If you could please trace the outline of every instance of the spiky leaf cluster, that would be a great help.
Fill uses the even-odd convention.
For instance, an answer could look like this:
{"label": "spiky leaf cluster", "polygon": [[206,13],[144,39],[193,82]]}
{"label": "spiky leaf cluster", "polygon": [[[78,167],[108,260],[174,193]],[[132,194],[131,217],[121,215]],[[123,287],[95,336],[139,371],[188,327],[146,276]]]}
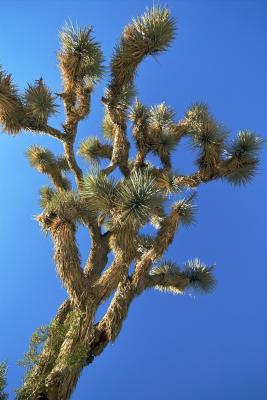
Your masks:
{"label": "spiky leaf cluster", "polygon": [[102,158],[106,158],[110,159],[112,155],[112,147],[106,144],[101,144],[98,138],[96,137],[91,137],[82,141],[79,146],[78,150],[78,154],[84,158],[87,161],[95,165],[99,163]]}
{"label": "spiky leaf cluster", "polygon": [[84,177],[83,182],[83,186],[81,191],[81,195],[84,200],[89,206],[93,210],[100,213],[105,215],[110,212],[111,208],[113,207],[114,189],[114,182],[106,177],[106,176],[102,174],[97,174],[93,175],[89,174]]}
{"label": "spiky leaf cluster", "polygon": [[159,265],[155,267],[150,271],[150,275],[157,275],[161,274],[172,273],[174,274],[178,272],[181,272],[179,267],[174,263],[170,261],[162,261]]}
{"label": "spiky leaf cluster", "polygon": [[125,109],[131,104],[132,104],[133,100],[137,94],[135,86],[133,81],[126,81],[121,87],[119,92],[117,93],[116,97],[116,101],[114,101],[112,89],[108,87],[105,91],[104,98],[105,102],[112,106],[115,104],[117,108],[118,107]]}
{"label": "spiky leaf cluster", "polygon": [[102,78],[104,70],[103,65],[103,55],[99,45],[92,37],[92,28],[90,27],[82,28],[77,26],[75,27],[71,24],[66,24],[60,33],[61,47],[61,51],[59,54],[60,66],[62,71],[63,77],[66,82],[71,84],[76,82],[83,82],[86,86],[90,87],[95,84],[98,80]]}
{"label": "spiky leaf cluster", "polygon": [[47,123],[48,118],[56,113],[57,107],[55,101],[55,97],[45,84],[44,84],[42,79],[36,81],[33,85],[29,84],[24,96],[27,116],[35,121],[41,125]]}
{"label": "spiky leaf cluster", "polygon": [[182,189],[177,182],[176,177],[176,176],[173,172],[169,171],[161,171],[163,172],[157,174],[156,179],[156,183],[159,188],[165,195],[169,195],[173,193],[177,193],[181,191]]}
{"label": "spiky leaf cluster", "polygon": [[54,167],[56,161],[55,157],[51,151],[46,148],[42,146],[33,145],[27,150],[26,154],[31,166],[35,168],[40,172],[45,173],[50,169]]}
{"label": "spiky leaf cluster", "polygon": [[141,226],[148,222],[149,218],[160,210],[163,202],[163,198],[156,184],[154,177],[150,173],[137,170],[134,170],[130,176],[119,183],[116,188],[115,195],[115,208],[118,221],[121,225],[128,224],[135,226]]}
{"label": "spiky leaf cluster", "polygon": [[40,190],[40,207],[42,208],[46,208],[51,201],[53,196],[55,193],[55,191],[51,188],[47,186],[43,186]]}
{"label": "spiky leaf cluster", "polygon": [[212,168],[216,166],[219,161],[224,149],[226,135],[226,131],[214,120],[205,104],[197,103],[190,108],[186,113],[187,129],[189,134],[191,134],[193,141],[193,146],[201,150],[201,155],[198,161],[199,167],[209,172]]}
{"label": "spiky leaf cluster", "polygon": [[11,75],[6,73],[0,65],[0,122],[5,132],[15,135],[21,130],[25,123],[25,114],[22,100],[18,93],[18,91],[16,87],[12,81]]}
{"label": "spiky leaf cluster", "polygon": [[195,193],[188,198],[185,198],[176,202],[173,206],[173,207],[177,212],[179,216],[180,220],[181,223],[185,225],[189,225],[193,223],[195,221],[196,207],[192,202],[193,199],[195,195]]}
{"label": "spiky leaf cluster", "polygon": [[40,172],[44,173],[55,172],[59,172],[63,171],[64,172],[69,171],[69,166],[65,156],[61,156],[57,157],[48,149],[43,146],[33,145],[27,150],[26,154],[31,166],[35,168]]}
{"label": "spiky leaf cluster", "polygon": [[136,69],[138,65],[146,55],[152,54],[156,54],[167,49],[174,38],[175,25],[174,20],[170,17],[169,10],[165,8],[153,7],[147,10],[142,16],[136,19],[126,26],[122,35],[121,40],[115,51],[111,63],[112,81],[110,88],[115,97],[124,84],[133,80]]}
{"label": "spiky leaf cluster", "polygon": [[[47,197],[51,198],[46,198],[46,202],[44,212],[44,228],[47,221],[47,225],[49,228],[49,224],[54,218],[58,218],[62,221],[73,222],[82,222],[85,220],[90,220],[91,216],[93,215],[93,211],[89,204],[83,201],[76,192],[66,191],[57,191],[52,194],[52,192],[46,192]],[[42,220],[39,221],[42,222]]]}
{"label": "spiky leaf cluster", "polygon": [[213,267],[208,267],[204,264],[197,258],[193,260],[190,260],[185,264],[183,273],[189,278],[190,282],[190,286],[196,290],[205,292],[209,292],[214,288],[215,284],[215,279],[213,275]]}
{"label": "spiky leaf cluster", "polygon": [[146,106],[142,104],[138,98],[137,98],[135,102],[131,107],[129,111],[129,118],[135,125],[147,123],[150,115],[149,110]]}
{"label": "spiky leaf cluster", "polygon": [[226,174],[225,178],[231,183],[239,185],[248,183],[253,178],[256,173],[258,165],[258,158],[259,152],[262,146],[263,142],[262,138],[247,130],[239,132],[235,140],[228,146],[226,150],[227,160],[227,166],[230,168],[231,172]]}
{"label": "spiky leaf cluster", "polygon": [[153,268],[150,272],[150,276],[159,277],[159,283],[154,287],[160,291],[169,292],[175,294],[181,294],[186,286],[188,282],[188,278],[183,274],[178,266],[174,263],[170,261],[162,261],[157,267]]}
{"label": "spiky leaf cluster", "polygon": [[175,115],[175,111],[173,110],[168,106],[164,103],[161,103],[161,104],[154,106],[153,105],[150,109],[150,124],[151,128],[158,129],[170,128],[170,127],[173,123],[173,122]]}

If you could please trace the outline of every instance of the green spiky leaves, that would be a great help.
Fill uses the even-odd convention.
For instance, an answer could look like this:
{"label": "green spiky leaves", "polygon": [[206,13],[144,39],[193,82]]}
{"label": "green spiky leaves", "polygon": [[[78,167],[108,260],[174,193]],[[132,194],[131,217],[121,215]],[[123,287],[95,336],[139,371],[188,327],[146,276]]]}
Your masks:
{"label": "green spiky leaves", "polygon": [[227,159],[226,163],[228,170],[224,177],[231,183],[238,185],[245,184],[251,181],[255,175],[257,170],[258,164],[258,159],[259,153],[263,144],[263,139],[251,132],[246,130],[247,131],[240,131],[238,134],[236,139],[228,146],[226,151]]}
{"label": "green spiky leaves", "polygon": [[83,183],[83,187],[81,191],[81,195],[85,202],[87,202],[90,208],[104,216],[109,213],[113,205],[114,185],[113,181],[109,180],[106,176],[102,174],[94,175],[89,174],[84,177]]}
{"label": "green spiky leaves", "polygon": [[19,95],[16,87],[12,81],[11,75],[6,73],[0,66],[0,123],[4,131],[13,135],[17,134],[23,127],[25,120],[25,115],[24,111],[23,102]]}
{"label": "green spiky leaves", "polygon": [[89,204],[75,192],[69,191],[64,190],[54,191],[47,187],[43,187],[40,192],[40,204],[44,209],[43,213],[36,217],[41,226],[44,231],[49,231],[54,222],[54,221],[61,222],[78,223],[82,223],[90,221],[95,215],[94,210],[91,209]]}
{"label": "green spiky leaves", "polygon": [[32,85],[29,84],[24,96],[25,100],[26,111],[29,118],[31,118],[39,124],[46,124],[49,117],[50,116],[55,114],[57,107],[55,102],[55,98],[52,94],[48,87],[44,84],[42,79],[38,80]]}
{"label": "green spiky leaves", "polygon": [[207,266],[201,262],[198,258],[194,259],[195,260],[190,260],[185,264],[183,273],[188,277],[190,282],[189,285],[194,289],[199,291],[208,292],[214,289],[215,285],[215,279],[213,275],[213,266]]}
{"label": "green spiky leaves", "polygon": [[102,144],[97,137],[91,137],[82,141],[79,146],[78,150],[78,154],[84,158],[87,161],[95,165],[97,165],[103,157],[104,158],[111,159],[112,155],[112,147],[107,144]]}
{"label": "green spiky leaves", "polygon": [[195,222],[196,207],[192,202],[193,198],[195,197],[195,193],[194,193],[188,198],[186,198],[178,201],[173,205],[173,209],[178,213],[179,217],[181,223],[187,226]]}
{"label": "green spiky leaves", "polygon": [[92,28],[90,27],[83,28],[76,26],[75,27],[71,24],[66,24],[60,33],[61,49],[59,56],[60,66],[65,83],[72,85],[74,83],[83,83],[90,87],[95,84],[98,80],[102,78],[104,70],[103,65],[103,55],[99,45],[92,37]]}
{"label": "green spiky leaves", "polygon": [[26,154],[31,166],[35,168],[40,172],[45,173],[54,167],[56,160],[52,152],[49,150],[41,146],[33,145],[28,149]]}
{"label": "green spiky leaves", "polygon": [[152,278],[151,285],[156,286],[157,289],[174,293],[180,293],[187,287],[200,292],[209,292],[213,290],[215,286],[215,279],[213,275],[213,266],[207,266],[199,261],[201,260],[197,259],[187,261],[184,266],[183,271],[173,262],[164,261],[150,271],[150,275]]}
{"label": "green spiky leaves", "polygon": [[43,186],[40,190],[40,204],[41,208],[46,208],[51,201],[53,196],[55,193],[55,191],[51,188],[47,186]]}
{"label": "green spiky leaves", "polygon": [[145,56],[149,55],[156,54],[167,49],[174,38],[175,26],[174,20],[170,16],[168,8],[152,7],[145,12],[142,16],[135,19],[125,27],[119,44],[115,50],[111,63],[112,80],[110,87],[113,96],[116,97],[123,86],[133,80],[136,69]]}
{"label": "green spiky leaves", "polygon": [[161,103],[161,104],[154,106],[151,107],[150,112],[150,124],[151,128],[158,129],[168,128],[173,124],[173,120],[175,115],[175,111],[173,110],[168,106],[164,103]]}
{"label": "green spiky leaves", "polygon": [[170,273],[175,273],[180,272],[180,269],[175,263],[167,261],[164,261],[161,263],[156,267],[151,270],[150,274],[152,275],[156,275]]}
{"label": "green spiky leaves", "polygon": [[157,289],[161,291],[168,292],[175,294],[181,294],[188,284],[189,281],[187,277],[182,273],[180,269],[176,264],[172,262],[164,261],[150,271],[151,283]]}
{"label": "green spiky leaves", "polygon": [[135,124],[142,124],[147,123],[150,116],[149,109],[138,100],[137,98],[135,102],[130,109],[129,115],[129,119]]}
{"label": "green spiky leaves", "polygon": [[147,223],[151,215],[159,213],[158,212],[162,208],[163,198],[156,184],[154,177],[148,172],[144,172],[137,170],[132,173],[128,178],[122,181],[117,185],[115,193],[115,207],[119,222],[121,225],[128,224],[139,227]]}
{"label": "green spiky leaves", "polygon": [[81,201],[77,193],[69,191],[59,191],[54,193],[50,200],[47,204],[45,210],[47,214],[55,213],[59,218],[63,220],[63,219],[74,222],[75,221],[80,220],[89,216],[91,211],[88,207],[86,203]]}
{"label": "green spiky leaves", "polygon": [[201,169],[209,174],[217,165],[224,149],[224,143],[226,136],[226,132],[213,118],[209,112],[207,106],[201,103],[197,103],[190,108],[186,113],[187,129],[193,140],[193,147],[201,149],[201,155],[197,161],[197,162]]}
{"label": "green spiky leaves", "polygon": [[60,157],[56,157],[51,151],[46,148],[42,146],[33,145],[27,150],[26,155],[30,163],[30,165],[39,171],[39,172],[47,174],[52,180],[55,186],[60,189],[69,190],[70,186],[69,182],[62,173],[69,170],[67,161],[64,156]]}

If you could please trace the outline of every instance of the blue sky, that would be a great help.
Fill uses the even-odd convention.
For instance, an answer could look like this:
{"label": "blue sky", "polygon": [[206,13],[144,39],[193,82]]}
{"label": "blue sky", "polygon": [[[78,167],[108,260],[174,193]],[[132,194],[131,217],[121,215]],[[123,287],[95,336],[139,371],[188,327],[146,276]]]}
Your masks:
{"label": "blue sky", "polygon": [[[197,256],[208,264],[216,262],[217,289],[210,295],[187,294],[179,297],[151,290],[134,301],[120,337],[91,367],[85,368],[72,400],[136,399],[225,400],[265,400],[267,396],[266,368],[267,364],[267,320],[266,205],[266,145],[258,174],[253,183],[245,187],[237,188],[222,182],[214,182],[199,188],[197,223],[189,229],[181,229],[167,254],[179,264]],[[156,58],[147,59],[138,70],[137,83],[139,96],[148,105],[165,101],[175,109],[179,120],[189,105],[196,101],[207,101],[214,116],[226,125],[233,137],[240,129],[251,129],[265,138],[267,131],[266,112],[267,98],[267,28],[266,21],[267,5],[265,1],[171,1],[167,2],[178,24],[177,37],[169,52]],[[15,138],[0,134],[0,174],[1,178],[0,237],[1,263],[0,298],[1,331],[0,358],[9,361],[9,391],[19,385],[23,370],[15,364],[27,349],[30,334],[39,326],[49,322],[66,294],[54,272],[51,242],[40,231],[32,216],[38,213],[38,190],[47,180],[30,167],[23,153],[33,143],[45,145],[56,152],[60,152],[60,145],[49,138],[23,134]],[[21,90],[30,82],[41,77],[56,93],[61,90],[56,58],[59,29],[68,18],[82,25],[93,25],[96,39],[102,44],[107,66],[114,45],[123,27],[132,17],[140,14],[151,1],[2,1],[0,3],[0,63],[11,73]],[[78,140],[88,135],[101,135],[100,127],[102,112],[100,100],[106,81],[98,86],[94,96],[91,117],[81,124]],[[190,153],[189,143],[185,140],[173,156],[176,170],[186,173],[193,171],[196,154]],[[88,239],[82,230],[79,235],[82,257],[88,253]],[[56,125],[61,122],[60,115],[52,122]]]}

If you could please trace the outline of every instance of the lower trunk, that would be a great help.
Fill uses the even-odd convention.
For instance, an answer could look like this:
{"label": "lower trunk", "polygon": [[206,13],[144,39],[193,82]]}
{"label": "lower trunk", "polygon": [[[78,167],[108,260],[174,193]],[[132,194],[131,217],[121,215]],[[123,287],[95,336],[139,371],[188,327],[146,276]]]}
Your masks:
{"label": "lower trunk", "polygon": [[[40,358],[45,360],[45,355],[47,362],[42,365],[37,363],[32,372],[29,376],[17,397],[17,400],[69,400],[72,393],[75,388],[80,375],[84,367],[91,363],[95,357],[101,354],[110,341],[114,341],[117,337],[121,329],[124,319],[126,318],[129,306],[134,296],[134,292],[130,282],[126,276],[119,284],[114,297],[103,319],[98,324],[93,325],[93,319],[95,311],[92,306],[90,313],[80,314],[70,310],[67,317],[70,321],[69,329],[61,343],[60,349],[54,354],[53,349],[45,346]],[[47,358],[50,354],[50,360]]]}

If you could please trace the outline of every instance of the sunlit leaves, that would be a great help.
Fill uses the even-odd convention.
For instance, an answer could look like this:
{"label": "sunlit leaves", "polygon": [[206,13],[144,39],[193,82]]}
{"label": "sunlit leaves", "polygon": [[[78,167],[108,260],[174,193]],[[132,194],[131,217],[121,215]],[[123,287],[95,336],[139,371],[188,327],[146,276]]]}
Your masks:
{"label": "sunlit leaves", "polygon": [[154,106],[153,105],[150,109],[150,126],[153,128],[168,128],[173,124],[173,120],[175,115],[175,111],[173,110],[168,106],[164,103],[161,103],[161,104]]}
{"label": "sunlit leaves", "polygon": [[258,163],[258,158],[260,150],[263,144],[263,139],[251,132],[246,130],[247,131],[240,131],[237,136],[235,140],[227,147],[226,154],[226,159],[227,171],[225,177],[230,183],[238,185],[245,184],[252,180],[255,175],[257,171]]}
{"label": "sunlit leaves", "polygon": [[40,205],[42,208],[46,208],[48,205],[50,201],[51,203],[52,198],[55,193],[55,191],[51,188],[47,186],[43,186],[40,190]]}
{"label": "sunlit leaves", "polygon": [[55,102],[55,98],[52,93],[44,83],[42,79],[38,80],[32,85],[29,84],[24,96],[27,116],[34,119],[37,123],[42,124],[46,124],[49,117],[50,116],[56,113],[57,107]]}
{"label": "sunlit leaves", "polygon": [[102,214],[108,213],[113,205],[114,189],[114,185],[113,181],[108,179],[105,175],[101,174],[91,175],[93,174],[89,174],[84,177],[82,190],[81,191],[81,195],[84,201],[88,203],[90,208],[96,212],[100,212]]}
{"label": "sunlit leaves", "polygon": [[66,24],[60,33],[61,51],[59,54],[60,65],[63,75],[67,82],[71,83],[83,81],[88,86],[95,84],[98,80],[102,78],[104,70],[103,65],[103,55],[99,45],[92,37],[92,28],[90,27],[82,28],[78,26],[74,26],[71,24]]}
{"label": "sunlit leaves", "polygon": [[188,198],[183,199],[176,202],[173,207],[177,212],[179,216],[180,220],[181,223],[185,225],[189,225],[195,222],[196,208],[196,207],[192,202],[194,195],[193,195]]}
{"label": "sunlit leaves", "polygon": [[97,137],[91,137],[84,139],[80,144],[78,150],[78,154],[84,158],[86,160],[92,163],[93,164],[98,164],[102,158],[106,158],[111,159],[112,153],[112,147],[106,144],[102,144]]}
{"label": "sunlit leaves", "polygon": [[0,123],[4,131],[13,135],[17,134],[23,127],[25,120],[25,116],[22,99],[19,95],[18,91],[16,87],[12,81],[11,75],[6,73],[0,65]]}
{"label": "sunlit leaves", "polygon": [[136,124],[143,124],[147,122],[150,115],[149,113],[149,109],[139,101],[137,98],[135,102],[130,109],[129,114],[129,119],[135,123]]}
{"label": "sunlit leaves", "polygon": [[42,146],[33,145],[27,150],[26,154],[31,166],[35,168],[40,172],[45,172],[45,173],[50,169],[54,167],[56,160],[56,159],[52,152],[46,148]]}
{"label": "sunlit leaves", "polygon": [[183,273],[189,278],[190,282],[190,286],[196,290],[206,292],[208,292],[214,289],[215,283],[215,279],[213,275],[213,266],[208,267],[204,264],[197,258],[193,260],[190,260],[185,264]]}
{"label": "sunlit leaves", "polygon": [[146,172],[134,171],[129,177],[129,178],[122,181],[117,185],[115,195],[115,207],[118,218],[121,224],[125,224],[128,223],[135,226],[141,226],[148,222],[150,216],[162,207],[163,198],[158,189],[152,175]]}
{"label": "sunlit leaves", "polygon": [[175,27],[175,23],[173,19],[170,15],[168,9],[154,6],[146,11],[143,15],[134,20],[129,24],[125,28],[122,35],[121,40],[115,50],[111,63],[112,80],[110,88],[114,96],[117,96],[121,88],[128,82],[132,82],[137,67],[146,55],[156,54],[167,49],[174,38]]}

